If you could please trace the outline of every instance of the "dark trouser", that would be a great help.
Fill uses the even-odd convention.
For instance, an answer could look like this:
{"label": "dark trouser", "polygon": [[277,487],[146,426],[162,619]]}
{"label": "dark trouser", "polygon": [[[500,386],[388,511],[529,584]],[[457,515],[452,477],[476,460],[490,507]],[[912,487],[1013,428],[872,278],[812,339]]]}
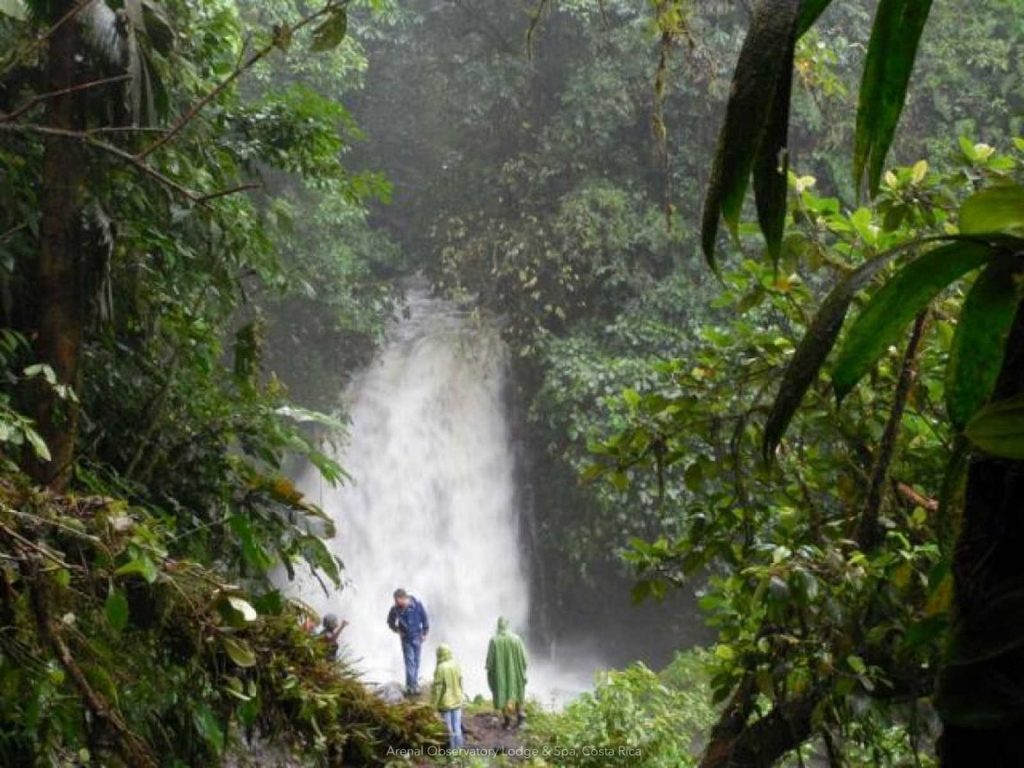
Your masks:
{"label": "dark trouser", "polygon": [[422,636],[402,636],[402,647],[406,676],[406,691],[414,691],[418,689],[418,681],[422,642]]}
{"label": "dark trouser", "polygon": [[512,715],[515,714],[515,722],[516,726],[522,725],[525,720],[525,715],[523,709],[522,701],[509,701],[502,710],[503,720],[503,726],[508,729],[512,724]]}

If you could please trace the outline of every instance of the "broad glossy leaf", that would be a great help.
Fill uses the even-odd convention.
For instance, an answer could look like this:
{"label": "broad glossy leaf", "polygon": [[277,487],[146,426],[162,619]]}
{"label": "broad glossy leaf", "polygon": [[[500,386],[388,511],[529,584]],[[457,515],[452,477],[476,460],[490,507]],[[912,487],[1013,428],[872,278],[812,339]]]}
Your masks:
{"label": "broad glossy leaf", "polygon": [[255,666],[257,660],[254,652],[251,646],[244,641],[228,636],[222,637],[222,644],[226,653],[233,662],[238,666],[244,668]]}
{"label": "broad glossy leaf", "polygon": [[873,25],[860,88],[855,141],[854,164],[855,180],[859,189],[866,172],[869,192],[873,195],[877,191],[882,174],[887,153],[892,143],[903,106],[921,35],[932,5],[932,0],[880,0]]}
{"label": "broad glossy leaf", "polygon": [[831,4],[832,0],[804,0],[798,21],[796,34],[798,38],[808,31],[827,8]]}
{"label": "broad glossy leaf", "polygon": [[749,30],[741,50],[733,78],[731,92],[705,199],[702,226],[702,248],[710,266],[715,267],[714,253],[720,217],[724,218],[735,234],[751,173],[771,122],[776,139],[779,133],[777,121],[770,121],[780,85],[792,77],[792,59],[797,21],[802,5],[801,0],[762,0],[755,9]]}
{"label": "broad glossy leaf", "polygon": [[108,622],[113,629],[118,632],[122,631],[127,625],[129,617],[129,605],[126,597],[122,591],[115,588],[111,588],[106,599],[104,606],[105,614]]}
{"label": "broad glossy leaf", "polygon": [[794,53],[792,45],[787,53],[768,116],[764,135],[756,154],[753,171],[755,198],[759,223],[765,238],[768,252],[773,262],[777,265],[781,251],[787,208],[789,160],[788,147],[788,134]]}
{"label": "broad glossy leaf", "polygon": [[326,19],[314,30],[311,50],[315,52],[322,52],[334,49],[341,43],[347,32],[348,19],[345,7],[339,7],[331,12]]}
{"label": "broad glossy leaf", "polygon": [[251,622],[257,619],[258,615],[252,605],[244,599],[236,596],[229,596],[227,600],[231,607],[241,615],[245,622]]}
{"label": "broad glossy leaf", "polygon": [[139,555],[127,563],[121,566],[115,571],[115,575],[141,575],[148,583],[152,583],[156,580],[158,573],[155,565],[150,557],[143,553]]}
{"label": "broad glossy leaf", "polygon": [[864,264],[832,290],[823,302],[787,367],[766,423],[762,447],[766,460],[773,454],[808,389],[815,379],[834,345],[854,296],[862,289],[894,258],[906,248],[902,247],[887,252]]}
{"label": "broad glossy leaf", "polygon": [[946,374],[946,408],[952,423],[961,429],[992,395],[1003,363],[1005,345],[1021,298],[1013,277],[1020,264],[1014,259],[993,263],[983,271],[964,299],[952,344]]}
{"label": "broad glossy leaf", "polygon": [[243,598],[233,595],[221,595],[217,600],[215,606],[228,626],[243,628],[258,618],[258,614],[250,603]]}
{"label": "broad glossy leaf", "polygon": [[219,756],[224,746],[224,731],[217,717],[210,707],[203,700],[193,704],[192,716],[196,729],[215,754]]}
{"label": "broad glossy leaf", "polygon": [[972,418],[965,428],[965,435],[975,446],[993,456],[1018,460],[1024,460],[1024,394],[1011,398],[995,402],[985,407]]}
{"label": "broad glossy leaf", "polygon": [[1024,235],[1024,188],[1014,184],[1005,184],[986,187],[968,198],[961,207],[959,217],[961,234],[991,234],[1000,233]]}
{"label": "broad glossy leaf", "polygon": [[20,21],[25,21],[28,17],[28,9],[24,3],[20,0],[0,0],[0,14],[8,16]]}
{"label": "broad glossy leaf", "polygon": [[37,459],[46,462],[52,461],[52,458],[49,449],[41,435],[34,428],[28,427],[24,429],[24,435],[31,447]]}
{"label": "broad glossy leaf", "polygon": [[992,251],[988,245],[963,241],[958,241],[929,251],[907,265],[891,279],[872,297],[851,328],[841,349],[833,370],[833,384],[837,397],[840,401],[874,365],[888,347],[897,342],[901,334],[913,318],[932,301],[939,292],[966,273],[983,265],[991,256]]}

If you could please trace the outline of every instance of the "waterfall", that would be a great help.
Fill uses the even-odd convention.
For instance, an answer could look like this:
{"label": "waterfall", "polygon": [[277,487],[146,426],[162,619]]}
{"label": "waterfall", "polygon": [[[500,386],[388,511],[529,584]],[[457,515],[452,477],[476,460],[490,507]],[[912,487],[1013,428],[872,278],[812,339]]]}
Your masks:
{"label": "waterfall", "polygon": [[337,458],[353,479],[341,487],[329,488],[310,473],[299,484],[336,521],[337,537],[327,543],[344,562],[344,590],[326,596],[316,580],[300,579],[288,589],[321,612],[332,611],[350,622],[342,637],[349,656],[363,671],[368,681],[383,683],[404,679],[399,640],[384,624],[394,588],[403,587],[423,602],[431,618],[431,631],[423,652],[421,678],[432,674],[436,644],[448,642],[463,666],[467,694],[487,693],[484,665],[487,645],[499,615],[505,615],[522,634],[528,617],[528,580],[521,551],[513,452],[502,394],[507,365],[506,350],[496,329],[485,321],[457,310],[451,303],[429,297],[424,290],[415,289],[409,293],[406,313],[393,324],[388,341],[369,367],[351,383],[346,398],[351,425]]}

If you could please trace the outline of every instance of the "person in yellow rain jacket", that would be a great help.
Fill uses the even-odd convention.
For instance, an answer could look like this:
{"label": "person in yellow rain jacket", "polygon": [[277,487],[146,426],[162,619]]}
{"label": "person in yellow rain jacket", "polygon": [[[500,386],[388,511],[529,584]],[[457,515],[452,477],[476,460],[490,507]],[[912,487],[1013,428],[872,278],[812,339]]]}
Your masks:
{"label": "person in yellow rain jacket", "polygon": [[446,725],[448,731],[450,748],[457,749],[463,747],[463,736],[461,718],[464,695],[462,683],[462,672],[449,646],[442,643],[437,649],[436,655],[437,663],[434,674],[433,687],[433,705],[439,712]]}
{"label": "person in yellow rain jacket", "polygon": [[497,632],[489,644],[486,665],[489,686],[492,693],[493,706],[503,714],[503,725],[507,730],[511,725],[510,714],[513,710],[516,714],[516,727],[522,726],[525,719],[523,709],[525,698],[527,656],[524,645],[520,637],[509,629],[509,622],[505,617],[498,618]]}

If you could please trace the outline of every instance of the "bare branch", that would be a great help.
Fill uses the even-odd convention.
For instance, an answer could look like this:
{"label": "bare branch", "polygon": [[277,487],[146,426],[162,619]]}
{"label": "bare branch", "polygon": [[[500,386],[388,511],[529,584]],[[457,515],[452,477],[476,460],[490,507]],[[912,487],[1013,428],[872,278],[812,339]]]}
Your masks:
{"label": "bare branch", "polygon": [[132,166],[144,174],[192,203],[203,205],[214,199],[249,189],[259,188],[258,184],[246,184],[205,194],[197,192],[172,179],[141,159],[136,155],[112,144],[95,138],[92,131],[72,131],[36,125],[0,122],[0,132],[25,133],[49,136],[55,136],[80,141],[89,146],[107,153]]}
{"label": "bare branch", "polygon": [[921,312],[917,317],[905,351],[890,411],[875,459],[865,504],[858,523],[856,539],[861,549],[870,550],[877,544],[880,534],[878,521],[889,471],[895,452],[901,423],[910,391],[917,377],[917,359],[927,317],[927,312]]}
{"label": "bare branch", "polygon": [[200,196],[195,202],[202,204],[218,198],[236,194],[240,192],[260,189],[261,185],[257,183],[246,183],[218,191]]}
{"label": "bare branch", "polygon": [[110,77],[78,84],[65,88],[36,96],[14,111],[6,115],[0,115],[0,122],[13,122],[16,118],[49,99],[102,86],[123,82],[130,79],[130,75],[125,74],[117,76]]}
{"label": "bare branch", "polygon": [[0,234],[0,243],[6,242],[8,240],[24,229],[28,228],[28,223],[23,222],[9,229],[2,234]]}
{"label": "bare branch", "polygon": [[897,494],[910,504],[931,512],[938,512],[941,503],[936,499],[925,496],[906,483],[898,481],[894,481],[894,488]]}

